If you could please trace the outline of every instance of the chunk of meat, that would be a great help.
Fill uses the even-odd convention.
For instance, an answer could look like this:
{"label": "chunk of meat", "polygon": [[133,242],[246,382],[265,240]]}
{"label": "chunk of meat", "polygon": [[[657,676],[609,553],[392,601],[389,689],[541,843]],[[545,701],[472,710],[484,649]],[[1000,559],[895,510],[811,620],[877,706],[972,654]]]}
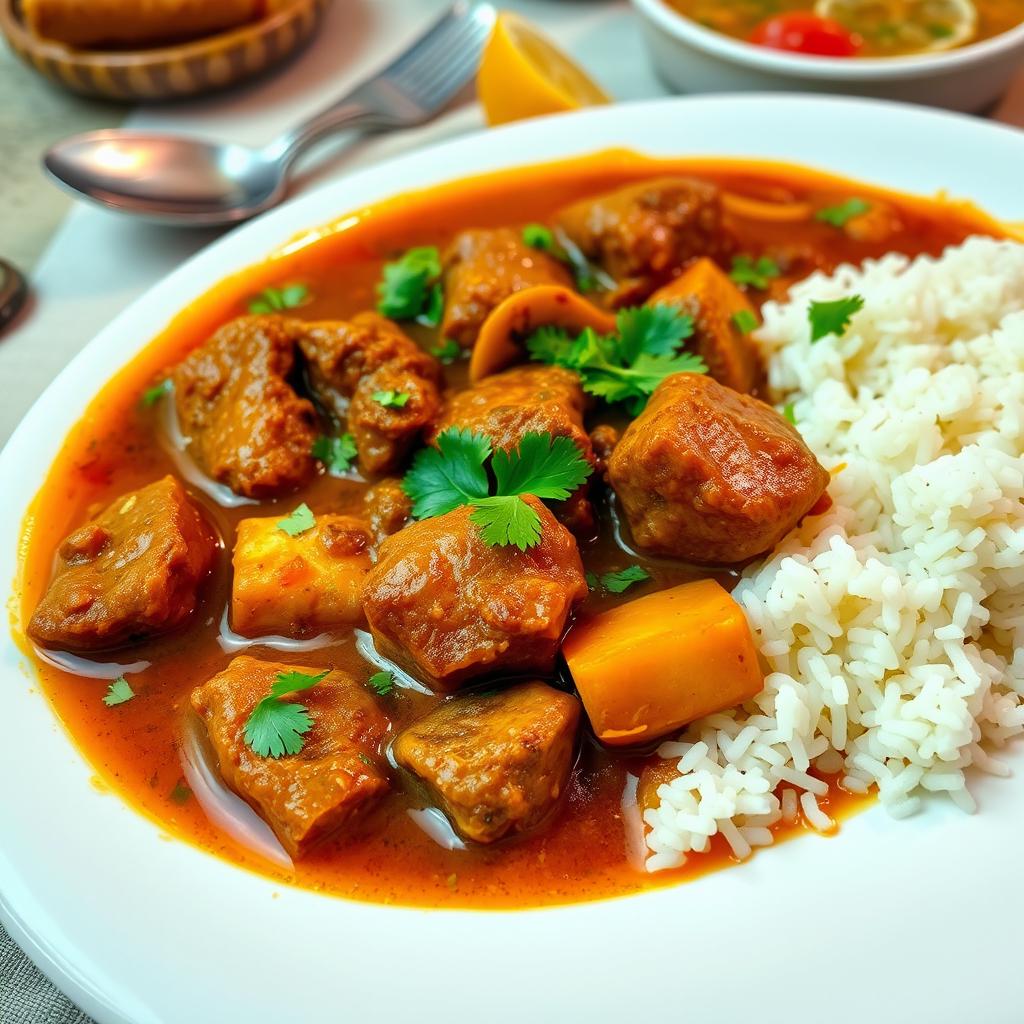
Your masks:
{"label": "chunk of meat", "polygon": [[709,259],[700,258],[677,278],[653,294],[649,300],[650,304],[675,305],[694,317],[694,334],[690,345],[703,359],[712,377],[720,383],[737,391],[751,394],[760,383],[761,369],[755,346],[736,320],[737,316],[749,318],[753,323],[759,322],[754,308],[744,295],[721,269]]}
{"label": "chunk of meat", "polygon": [[[347,420],[348,429],[354,436],[361,468],[371,474],[393,472],[436,420],[440,407],[441,368],[437,360],[419,348],[395,323],[377,314],[369,312],[356,315],[351,322],[317,322],[304,325],[299,344],[306,359],[310,383],[320,400],[340,419]],[[373,396],[389,391],[403,397],[401,405],[383,403]]]}
{"label": "chunk of meat", "polygon": [[596,471],[603,476],[607,473],[607,465],[611,455],[619,441],[620,437],[619,431],[613,426],[606,424],[599,424],[592,429],[589,434],[596,462]]}
{"label": "chunk of meat", "polygon": [[372,486],[364,496],[365,513],[375,538],[379,541],[403,528],[412,517],[412,502],[403,489],[401,478],[384,478]]}
{"label": "chunk of meat", "polygon": [[581,707],[575,698],[539,682],[525,682],[493,695],[459,697],[444,703],[398,736],[392,749],[397,763],[418,777],[461,835],[478,843],[492,843],[508,835],[525,833],[541,824],[555,808],[569,780]]}
{"label": "chunk of meat", "polygon": [[169,631],[184,623],[195,610],[200,586],[212,567],[217,543],[214,534],[177,479],[170,476],[118,498],[91,521],[72,532],[61,544],[57,572],[28,624],[28,634],[42,645],[74,651],[112,648]]}
{"label": "chunk of meat", "polygon": [[513,546],[488,547],[478,526],[470,521],[471,508],[466,507],[410,525],[386,540],[380,547],[378,559],[363,588],[364,609],[377,649],[439,692],[454,691],[472,679],[502,671],[552,673],[559,642],[572,610],[588,593],[579,552],[573,537],[535,497],[524,498],[541,517],[541,541],[524,552]]}
{"label": "chunk of meat", "polygon": [[[577,375],[559,366],[525,365],[486,377],[473,387],[449,396],[433,436],[451,427],[469,429],[487,436],[495,448],[510,451],[517,448],[526,433],[536,432],[571,438],[590,465],[597,466],[590,439],[583,426],[584,394]],[[556,517],[577,534],[588,534],[594,527],[594,513],[588,497],[589,487],[585,482],[573,495],[556,506]]]}
{"label": "chunk of meat", "polygon": [[520,231],[510,227],[492,230],[466,230],[457,235],[444,253],[445,310],[441,328],[441,337],[453,339],[464,348],[471,348],[487,315],[511,294],[538,285],[558,285],[573,287],[572,275],[559,261],[523,242]]}
{"label": "chunk of meat", "polygon": [[312,689],[285,698],[305,705],[313,724],[299,753],[276,758],[258,756],[244,740],[245,724],[256,705],[268,692],[280,673],[296,671],[317,675],[322,669],[263,661],[247,656],[238,656],[225,669],[192,692],[191,706],[204,722],[224,781],[264,817],[292,858],[302,856],[319,841],[350,825],[390,788],[380,761],[380,744],[390,724],[365,688],[344,672],[334,670]]}
{"label": "chunk of meat", "polygon": [[641,550],[703,563],[728,564],[741,562],[772,549],[822,497],[830,478],[793,426],[767,404],[724,387],[705,375],[683,373],[670,376],[658,386],[643,413],[629,425],[609,461],[609,478],[628,520],[635,543]]}
{"label": "chunk of meat", "polygon": [[721,261],[732,251],[733,242],[723,225],[721,196],[717,188],[708,182],[682,177],[665,177],[642,182],[574,203],[563,210],[558,218],[562,228],[586,257],[601,264],[620,286],[608,299],[614,307],[640,302],[694,258],[706,255]]}
{"label": "chunk of meat", "polygon": [[233,559],[231,619],[233,628],[243,636],[302,636],[336,627],[362,624],[361,587],[373,561],[374,538],[367,522],[349,515],[324,514],[317,516],[313,528],[293,537],[279,528],[280,516],[244,519],[238,524]]}
{"label": "chunk of meat", "polygon": [[292,491],[312,478],[316,465],[310,451],[317,434],[317,417],[311,402],[298,396],[287,379],[294,370],[296,322],[276,316],[253,316],[236,318],[218,330],[210,340],[190,354],[173,372],[176,408],[182,433],[189,441],[189,452],[206,475],[245,496],[268,497]]}

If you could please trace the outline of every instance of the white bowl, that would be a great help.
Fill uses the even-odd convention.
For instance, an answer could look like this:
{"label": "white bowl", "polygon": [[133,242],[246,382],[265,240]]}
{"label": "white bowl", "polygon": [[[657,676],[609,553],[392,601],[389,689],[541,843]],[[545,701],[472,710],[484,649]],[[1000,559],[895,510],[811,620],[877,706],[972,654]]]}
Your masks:
{"label": "white bowl", "polygon": [[1017,72],[1024,68],[1024,23],[996,37],[945,52],[893,58],[831,58],[792,54],[747,43],[707,28],[673,10],[664,0],[631,0],[640,16],[643,33],[656,71],[671,88],[686,93],[749,91],[800,91],[849,94],[924,104],[969,112],[979,111],[1000,99]]}
{"label": "white bowl", "polygon": [[[12,639],[0,634],[0,920],[53,980],[103,1024],[299,1024],[334,1021],[518,1024],[527,1020],[613,1024],[645,1020],[830,1024],[926,1020],[933,1024],[1020,1024],[1021,1010],[1012,980],[1024,903],[1020,874],[1021,808],[1024,804],[1024,749],[1019,745],[1001,755],[1018,773],[1009,779],[972,778],[981,811],[973,817],[938,802],[914,819],[895,823],[878,806],[850,819],[834,841],[808,836],[759,853],[750,863],[685,884],[617,900],[513,913],[423,910],[346,901],[276,883],[177,840],[91,780],[93,771],[61,727]],[[474,134],[337,179],[230,233],[170,274],[105,328],[59,376],[31,410],[0,456],[0,580],[13,579],[24,511],[91,397],[183,308],[221,278],[254,262],[306,229],[399,193],[465,176],[624,146],[658,156],[718,155],[795,161],[908,191],[970,196],[1004,220],[1024,220],[1024,134],[974,119],[897,105],[804,97],[714,97],[605,107]]]}

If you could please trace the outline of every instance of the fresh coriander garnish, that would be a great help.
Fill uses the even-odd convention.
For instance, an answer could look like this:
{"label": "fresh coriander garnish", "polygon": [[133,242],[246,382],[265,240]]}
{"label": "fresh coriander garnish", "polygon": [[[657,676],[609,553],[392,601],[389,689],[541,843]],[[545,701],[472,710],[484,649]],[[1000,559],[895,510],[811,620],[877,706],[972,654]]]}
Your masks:
{"label": "fresh coriander garnish", "polygon": [[258,756],[275,758],[300,752],[304,744],[303,736],[311,729],[313,723],[306,707],[302,704],[280,700],[283,696],[313,688],[329,674],[329,669],[315,675],[294,671],[279,673],[268,694],[257,703],[247,720],[244,729],[244,740]]}
{"label": "fresh coriander garnish", "polygon": [[378,301],[377,309],[383,315],[397,319],[417,319],[429,326],[437,326],[443,314],[443,292],[439,283],[442,271],[438,249],[432,245],[408,249],[398,260],[384,265],[382,279],[377,286]]}
{"label": "fresh coriander garnish", "polygon": [[367,766],[373,768],[377,768],[372,759],[362,752],[358,752],[357,756],[360,761]]}
{"label": "fresh coriander garnish", "polygon": [[808,310],[808,318],[811,328],[811,343],[817,342],[828,335],[843,336],[853,315],[864,307],[864,299],[859,295],[852,295],[832,301],[811,301]]}
{"label": "fresh coriander garnish", "polygon": [[149,388],[144,391],[141,398],[141,403],[146,407],[152,407],[162,399],[165,395],[169,393],[172,387],[172,381],[168,378]]}
{"label": "fresh coriander garnish", "polygon": [[269,286],[248,302],[248,311],[253,314],[270,314],[297,307],[306,302],[309,297],[309,291],[306,285],[295,283],[278,288]]}
{"label": "fresh coriander garnish", "polygon": [[634,416],[642,412],[649,396],[665,377],[680,372],[707,373],[707,366],[698,355],[678,351],[679,344],[693,334],[693,317],[670,305],[656,305],[623,309],[616,314],[616,334],[600,335],[588,327],[573,340],[564,329],[551,326],[542,327],[527,338],[526,347],[532,359],[565,367],[579,373],[584,390],[611,403],[623,402]]}
{"label": "fresh coriander garnish", "polygon": [[585,573],[585,579],[589,590],[593,591],[599,588],[600,582],[597,574],[589,571]]}
{"label": "fresh coriander garnish", "polygon": [[749,309],[741,309],[732,315],[731,319],[736,328],[744,335],[749,334],[757,328],[758,324],[757,318]]}
{"label": "fresh coriander garnish", "polygon": [[409,394],[405,392],[398,392],[394,390],[381,390],[373,393],[372,399],[383,407],[390,408],[403,408],[408,402],[410,398]]}
{"label": "fresh coriander garnish", "polygon": [[545,225],[537,223],[529,223],[522,230],[522,240],[528,246],[543,251],[552,251],[556,245],[553,233]]}
{"label": "fresh coriander garnish", "polygon": [[[586,480],[593,470],[573,441],[565,436],[554,437],[549,433],[526,433],[514,451],[494,450],[489,438],[466,429],[450,428],[438,435],[436,446],[419,451],[403,481],[403,488],[413,503],[413,515],[417,520],[442,515],[466,504],[474,507],[469,519],[481,528],[482,539],[490,546],[513,545],[524,551],[540,541],[539,515],[521,497],[528,493],[542,500],[564,500]],[[486,465],[490,458],[496,491],[492,496]]]}
{"label": "fresh coriander garnish", "polygon": [[443,343],[430,349],[430,354],[439,360],[443,365],[449,365],[457,360],[461,355],[463,350],[459,344],[452,339],[446,339]]}
{"label": "fresh coriander garnish", "polygon": [[622,570],[603,574],[600,578],[601,587],[610,593],[621,594],[635,584],[647,581],[652,577],[639,565],[632,565]]}
{"label": "fresh coriander garnish", "polygon": [[795,426],[797,422],[795,411],[794,403],[788,401],[783,408],[783,417]]}
{"label": "fresh coriander garnish", "polygon": [[292,537],[296,537],[313,528],[315,524],[315,516],[306,504],[302,503],[285,518],[278,521],[276,527]]}
{"label": "fresh coriander garnish", "polygon": [[185,804],[192,797],[192,791],[184,782],[179,780],[168,795],[170,801],[180,806]]}
{"label": "fresh coriander garnish", "polygon": [[844,227],[849,220],[868,212],[872,208],[869,203],[859,197],[853,197],[837,205],[820,209],[815,214],[815,220],[840,228]]}
{"label": "fresh coriander garnish", "polygon": [[114,707],[125,703],[133,699],[136,695],[124,676],[120,676],[109,685],[108,690],[103,699],[103,703],[108,707]]}
{"label": "fresh coriander garnish", "polygon": [[395,681],[393,673],[387,670],[383,670],[374,674],[369,678],[368,683],[369,687],[379,696],[387,696],[391,694],[395,687]]}
{"label": "fresh coriander garnish", "polygon": [[747,285],[760,290],[767,289],[771,280],[779,276],[781,272],[777,262],[767,257],[759,257],[756,261],[747,254],[734,257],[731,271],[729,276],[734,283]]}
{"label": "fresh coriander garnish", "polygon": [[311,449],[312,456],[321,461],[332,475],[340,475],[349,471],[358,454],[353,435],[347,433],[338,437],[320,436],[314,442]]}

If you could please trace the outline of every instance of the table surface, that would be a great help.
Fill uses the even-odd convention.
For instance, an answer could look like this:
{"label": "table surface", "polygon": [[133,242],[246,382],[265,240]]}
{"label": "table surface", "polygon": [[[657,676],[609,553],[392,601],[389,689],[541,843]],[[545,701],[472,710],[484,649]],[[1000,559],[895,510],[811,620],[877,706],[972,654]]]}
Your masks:
{"label": "table surface", "polygon": [[[43,178],[38,163],[43,148],[67,134],[126,122],[134,127],[182,132],[250,144],[260,143],[329,102],[397,51],[446,5],[448,0],[346,0],[334,4],[317,39],[302,56],[277,74],[245,88],[192,103],[132,110],[69,96],[31,73],[0,44],[0,255],[28,272],[34,294],[24,314],[0,341],[0,445],[4,444],[28,407],[71,357],[105,324],[156,281],[219,234],[214,231],[159,228],[73,203]],[[634,18],[624,0],[503,0],[502,6],[515,9],[542,26],[591,71],[613,96],[625,100],[661,95],[665,91],[648,66]],[[88,1024],[88,1019],[55,990],[0,929],[0,1020],[5,1024]],[[482,126],[479,109],[468,101],[427,127],[340,147],[303,177],[300,187],[409,149]],[[1024,74],[994,116],[1024,126]]]}

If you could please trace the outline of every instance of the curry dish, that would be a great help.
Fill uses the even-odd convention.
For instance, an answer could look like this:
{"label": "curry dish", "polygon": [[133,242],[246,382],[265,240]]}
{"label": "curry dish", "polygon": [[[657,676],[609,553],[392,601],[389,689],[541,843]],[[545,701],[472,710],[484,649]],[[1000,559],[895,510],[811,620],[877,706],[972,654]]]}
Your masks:
{"label": "curry dish", "polygon": [[[771,550],[799,521],[828,509],[830,480],[789,416],[769,403],[755,332],[761,305],[813,271],[893,253],[932,253],[995,227],[967,208],[903,197],[794,168],[718,161],[656,162],[616,153],[459,183],[365,209],[215,287],[183,313],[102,391],[66,443],[26,521],[21,584],[24,632],[49,700],[102,779],[174,835],[280,880],[365,900],[436,906],[518,907],[610,897],[676,881],[730,861],[719,836],[705,855],[674,871],[644,872],[644,812],[675,769],[654,750],[691,721],[746,702],[765,685],[749,625],[729,592],[743,567]],[[833,793],[822,806],[834,817],[861,798]]]}

